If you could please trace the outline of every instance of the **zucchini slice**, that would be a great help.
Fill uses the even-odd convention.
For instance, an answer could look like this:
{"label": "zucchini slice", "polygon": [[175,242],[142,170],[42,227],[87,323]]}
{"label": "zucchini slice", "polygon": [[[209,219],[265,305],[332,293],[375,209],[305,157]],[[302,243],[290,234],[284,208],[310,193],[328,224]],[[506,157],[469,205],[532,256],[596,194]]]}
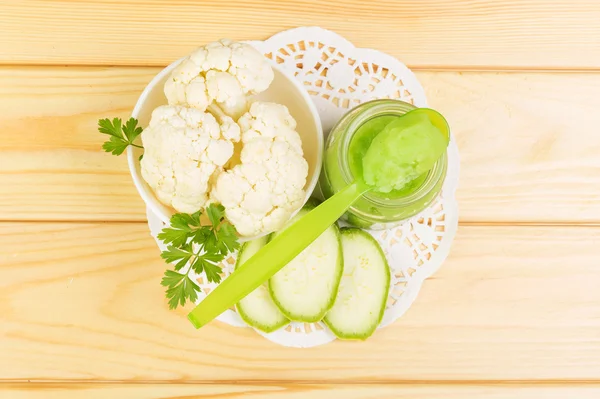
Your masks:
{"label": "zucchini slice", "polygon": [[[269,280],[269,290],[276,305],[286,317],[294,321],[309,322],[315,322],[321,320],[334,303],[343,269],[343,263],[339,229],[335,223],[331,226],[308,247]],[[307,213],[317,205],[316,201],[310,200],[288,224],[290,224]]]}
{"label": "zucchini slice", "polygon": [[[272,332],[289,323],[289,321],[279,310],[271,298],[266,283],[259,287],[247,296],[238,302],[236,306],[237,311],[240,316],[248,325],[266,333]],[[268,237],[264,237],[244,243],[239,251],[236,265],[236,269],[252,256],[268,242]]]}
{"label": "zucchini slice", "polygon": [[324,318],[326,324],[339,339],[355,339],[364,340],[373,334],[382,319],[388,297],[390,281],[390,270],[384,254],[376,240],[369,234],[360,229],[354,228],[345,228],[340,231],[344,261],[344,269],[337,296],[334,305]]}

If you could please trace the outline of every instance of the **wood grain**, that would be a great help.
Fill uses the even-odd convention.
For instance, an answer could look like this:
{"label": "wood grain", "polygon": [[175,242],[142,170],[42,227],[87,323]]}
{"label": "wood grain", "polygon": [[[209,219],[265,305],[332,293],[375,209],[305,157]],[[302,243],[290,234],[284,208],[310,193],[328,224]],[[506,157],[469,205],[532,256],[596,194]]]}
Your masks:
{"label": "wood grain", "polygon": [[419,73],[418,77],[425,88],[430,105],[444,114],[448,119],[459,146],[461,163],[458,197],[462,221],[521,222],[596,222],[600,221],[600,149],[600,114],[596,111],[600,106],[600,74],[535,74],[513,73]]}
{"label": "wood grain", "polygon": [[363,343],[337,342],[318,348],[300,350],[275,346],[249,329],[236,328],[217,322],[195,331],[185,317],[185,310],[167,311],[159,281],[165,267],[144,224],[1,223],[0,234],[0,378],[26,380],[53,379],[70,380],[241,381],[385,382],[443,380],[465,381],[482,380],[598,380],[600,376],[600,302],[598,256],[599,228],[461,227],[451,255],[439,272],[426,282],[415,304],[402,319]]}
{"label": "wood grain", "polygon": [[360,47],[377,48],[401,59],[410,66],[417,68],[487,69],[491,68],[578,69],[600,69],[600,3],[594,0],[580,0],[565,2],[538,0],[511,1],[413,0],[384,0],[368,3],[358,0],[334,1],[303,0],[299,1],[192,1],[188,0],[164,1],[131,0],[115,2],[111,0],[81,1],[3,0],[0,4],[0,62],[7,64],[46,64],[165,65],[189,52],[198,45],[224,37],[241,40],[264,39],[282,30],[300,26],[319,26],[336,31]]}
{"label": "wood grain", "polygon": [[588,399],[597,399],[600,394],[600,388],[596,385],[563,385],[553,384],[533,385],[513,384],[509,385],[487,384],[460,385],[452,384],[389,384],[367,385],[352,384],[338,385],[291,384],[251,385],[238,384],[232,385],[198,384],[125,384],[99,383],[91,384],[69,383],[0,383],[0,396],[12,399],[112,399],[116,398],[139,399],[215,399],[225,397],[229,399],[335,399],[339,398],[350,399],[436,399],[442,397],[446,399],[505,399],[563,399],[567,398]]}
{"label": "wood grain", "polygon": [[[261,1],[167,0],[0,0],[0,398],[21,399],[187,398],[326,399],[488,399],[593,399],[600,397],[600,273],[599,264],[600,204],[600,1],[495,0]],[[186,310],[168,311],[159,282],[165,267],[145,224],[144,206],[134,188],[124,159],[103,153],[96,123],[100,117],[128,116],[144,86],[162,67],[204,43],[224,37],[236,39],[265,39],[281,30],[314,24],[337,32],[359,46],[385,51],[415,69],[432,106],[448,117],[462,154],[459,202],[462,224],[450,257],[436,275],[426,281],[417,300],[405,316],[364,343],[338,342],[319,348],[299,350],[275,346],[249,329],[235,328],[217,322],[197,331],[185,320]]]}
{"label": "wood grain", "polygon": [[[600,74],[465,73],[421,72],[418,77],[426,88],[431,106],[443,112],[449,120],[459,145],[462,167],[458,196],[463,222],[521,222],[600,223],[600,137],[598,133],[600,100]],[[85,220],[140,221],[145,219],[144,207],[130,179],[125,160],[104,153],[99,149],[104,138],[96,131],[96,122],[101,117],[127,116],[147,82],[158,72],[158,68],[30,67],[2,67],[0,71],[0,220]]]}
{"label": "wood grain", "polygon": [[131,111],[141,91],[158,71],[154,68],[99,68],[61,67],[55,68],[12,67],[0,69],[0,186],[0,218],[6,220],[141,220],[144,216],[144,206],[132,183],[125,158],[112,156],[101,151],[102,135],[97,132],[97,120],[106,117],[126,117]]}

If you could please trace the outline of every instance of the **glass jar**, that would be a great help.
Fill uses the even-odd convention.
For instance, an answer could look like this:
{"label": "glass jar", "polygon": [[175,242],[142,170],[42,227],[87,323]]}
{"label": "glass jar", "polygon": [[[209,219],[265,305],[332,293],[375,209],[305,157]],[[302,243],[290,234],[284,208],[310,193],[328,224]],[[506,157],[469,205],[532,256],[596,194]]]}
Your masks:
{"label": "glass jar", "polygon": [[[390,228],[415,215],[429,206],[440,193],[447,172],[447,156],[445,152],[429,172],[415,180],[416,184],[404,195],[391,198],[385,194],[372,192],[366,193],[350,207],[344,218],[349,223],[362,228],[379,229]],[[417,107],[399,100],[382,99],[363,103],[346,113],[330,132],[325,148],[324,163],[320,178],[320,188],[326,199],[356,180],[352,174],[349,162],[349,149],[352,138],[361,125],[374,118],[382,116],[400,116]]]}

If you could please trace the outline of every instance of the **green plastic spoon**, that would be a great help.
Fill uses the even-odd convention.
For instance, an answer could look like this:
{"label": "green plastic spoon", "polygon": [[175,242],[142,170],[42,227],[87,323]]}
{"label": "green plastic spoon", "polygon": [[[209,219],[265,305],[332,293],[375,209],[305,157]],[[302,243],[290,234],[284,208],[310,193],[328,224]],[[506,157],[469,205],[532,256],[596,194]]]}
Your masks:
{"label": "green plastic spoon", "polygon": [[[389,156],[388,162],[364,162],[364,175],[377,186],[369,185],[361,178],[341,190],[286,229],[237,269],[188,314],[188,318],[196,328],[202,327],[230,308],[269,279],[320,236],[326,229],[338,220],[357,199],[370,190],[394,186],[412,176],[395,176],[386,172],[391,167],[399,173],[422,173],[422,169],[429,170],[445,150],[449,139],[449,129],[445,120],[438,112],[425,108],[419,108],[404,115],[388,125],[380,134],[382,139],[373,141],[364,159],[379,159],[378,154]],[[416,140],[421,140],[428,135],[433,135],[428,137],[426,152],[433,148],[434,154],[429,153],[424,157],[417,158],[413,156],[403,159],[390,152],[390,145],[409,145]],[[414,164],[420,160],[428,163],[420,166]],[[439,145],[440,136],[443,136],[444,146]],[[404,128],[401,120],[406,121]],[[405,137],[399,138],[402,133]],[[376,170],[383,167],[387,169]]]}

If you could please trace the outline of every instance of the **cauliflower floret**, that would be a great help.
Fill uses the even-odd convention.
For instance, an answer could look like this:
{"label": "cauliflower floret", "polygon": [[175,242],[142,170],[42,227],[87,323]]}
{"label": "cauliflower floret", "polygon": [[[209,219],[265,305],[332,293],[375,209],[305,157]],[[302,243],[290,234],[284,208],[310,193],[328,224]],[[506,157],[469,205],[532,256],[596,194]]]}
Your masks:
{"label": "cauliflower floret", "polygon": [[226,72],[210,70],[206,74],[206,88],[209,98],[215,101],[224,112],[228,115],[238,116],[245,112],[247,105],[247,101],[242,88],[236,77]]}
{"label": "cauliflower floret", "polygon": [[211,193],[211,199],[225,206],[226,216],[242,236],[250,236],[277,230],[283,226],[294,212],[301,206],[305,196],[304,187],[308,172],[308,165],[303,156],[300,138],[295,129],[296,123],[285,106],[267,103],[254,103],[249,112],[240,118],[239,123],[242,128],[242,140],[244,144],[240,156],[240,164],[219,175]]}
{"label": "cauliflower floret", "polygon": [[177,66],[165,84],[164,91],[170,105],[188,104],[203,111],[212,103],[216,102],[228,115],[236,119],[247,110],[247,95],[262,92],[268,88],[274,77],[273,71],[266,58],[250,45],[224,39],[199,48]]}
{"label": "cauliflower floret", "polygon": [[243,87],[247,88],[247,93],[254,94],[264,91],[269,87],[274,77],[273,70],[262,54],[249,45],[244,43],[233,42],[225,40],[232,50],[231,59],[231,65],[227,71],[238,78]]}
{"label": "cauliflower floret", "polygon": [[164,88],[164,92],[170,105],[188,105],[203,111],[207,108],[211,101],[208,94],[205,78],[202,74],[202,69],[189,59],[185,59],[175,68],[170,77],[166,82]]}
{"label": "cauliflower floret", "polygon": [[216,42],[212,42],[195,50],[189,57],[192,62],[200,67],[203,71],[207,71],[213,69],[222,71],[226,71],[230,66],[231,53],[232,53],[230,46],[233,42],[228,39],[223,39]]}
{"label": "cauliflower floret", "polygon": [[296,122],[289,112],[286,106],[280,104],[265,102],[254,102],[247,113],[243,115],[238,121],[243,133],[241,138],[243,143],[246,143],[257,137],[265,137],[280,141],[288,142],[295,149],[302,153],[302,142],[299,136],[295,130],[296,126]]}
{"label": "cauliflower floret", "polygon": [[212,191],[212,198],[223,205],[226,210],[226,215],[242,236],[250,236],[276,230],[282,227],[291,215],[295,211],[301,206],[305,196],[304,188],[308,171],[308,165],[305,159],[287,143],[273,141],[268,139],[260,138],[247,143],[242,151],[242,164],[236,166],[231,170],[220,174]]}
{"label": "cauliflower floret", "polygon": [[198,211],[207,202],[209,190],[209,182],[214,175],[220,173],[233,154],[234,142],[239,141],[240,135],[239,126],[227,117],[222,117],[223,123],[219,124],[213,115],[201,111],[197,109],[180,106],[160,106],[153,111],[150,123],[141,136],[144,148],[144,155],[141,161],[141,170],[143,178],[154,191],[161,202],[180,212],[191,213]]}

